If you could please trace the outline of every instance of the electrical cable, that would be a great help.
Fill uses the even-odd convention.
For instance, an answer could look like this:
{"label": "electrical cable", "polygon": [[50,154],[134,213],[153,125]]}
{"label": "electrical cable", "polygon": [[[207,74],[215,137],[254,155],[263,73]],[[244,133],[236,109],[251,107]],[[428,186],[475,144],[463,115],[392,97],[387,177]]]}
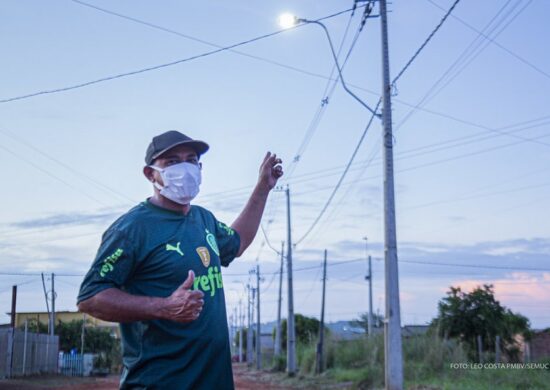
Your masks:
{"label": "electrical cable", "polygon": [[443,17],[438,24],[432,31],[421,45],[393,80],[391,84],[394,85],[404,73],[410,66],[422,51],[448,18],[460,1],[461,0],[455,0],[454,2]]}
{"label": "electrical cable", "polygon": [[[286,183],[290,179],[301,157],[305,151],[310,141],[318,127],[331,97],[335,89],[338,79],[332,81],[332,76],[336,68],[338,68],[338,61],[333,66],[324,90],[320,105],[311,121],[304,138],[294,158],[291,162],[291,167],[286,175]],[[373,8],[370,1],[365,7],[361,22],[344,59],[340,73],[347,63],[370,14]],[[354,14],[354,10],[348,21],[335,58],[339,58],[348,34]],[[270,211],[268,219],[271,223],[273,220],[272,216],[276,211],[276,207],[272,208],[270,206]],[[266,240],[269,241],[267,233],[261,223],[262,232]],[[269,248],[278,252],[268,243]],[[332,51],[334,55],[334,50],[330,41]],[[278,201],[280,197],[276,197]],[[357,5],[354,2],[354,7]],[[276,205],[280,204],[277,201]],[[270,204],[273,204],[273,200]]]}
{"label": "electrical cable", "polygon": [[[296,241],[294,245],[300,244],[311,232],[315,227],[324,214],[331,202],[343,181],[346,176],[349,169],[354,160],[359,149],[375,117],[375,114],[372,114],[352,154],[350,159],[347,164],[331,194],[327,200],[321,211],[314,221],[310,227],[301,238]],[[376,112],[382,100],[379,100],[373,112]]]}
{"label": "electrical cable", "polygon": [[[271,37],[275,36],[290,30],[304,26],[304,24],[299,24],[289,28],[276,31],[230,45],[196,55],[181,59],[161,64],[122,73],[72,85],[53,89],[43,90],[23,95],[16,96],[8,98],[0,99],[0,104],[26,99],[42,95],[58,93],[81,88],[100,83],[147,72],[165,68],[206,57],[226,51]],[[354,9],[348,9],[314,20],[317,22],[335,17],[353,10]]]}
{"label": "electrical cable", "polygon": [[[453,14],[452,17],[471,30],[477,33],[502,50],[511,55],[523,63],[542,75],[550,79],[550,74],[546,72],[526,59],[515,52],[507,48],[489,36],[486,35],[475,27],[468,23],[463,19]],[[425,0],[427,1],[439,9],[444,10],[443,8],[432,0]]]}

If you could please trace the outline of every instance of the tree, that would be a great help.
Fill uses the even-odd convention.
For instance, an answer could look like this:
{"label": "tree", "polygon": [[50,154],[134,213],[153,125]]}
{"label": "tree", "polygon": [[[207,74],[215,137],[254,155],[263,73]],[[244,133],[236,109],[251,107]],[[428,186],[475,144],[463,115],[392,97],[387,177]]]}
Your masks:
{"label": "tree", "polygon": [[[308,344],[312,342],[317,339],[319,331],[320,323],[318,319],[311,317],[307,317],[300,314],[295,314],[295,323],[296,341],[297,343]],[[287,320],[283,319],[281,323],[281,335],[282,345],[283,349],[286,349],[287,337]],[[330,331],[325,325],[324,329],[326,333]],[[273,338],[275,338],[276,328],[273,331]]]}
{"label": "tree", "polygon": [[[367,333],[368,331],[368,312],[364,312],[366,313],[361,313],[358,318],[351,321],[350,322],[351,325],[355,327],[359,327],[363,328]],[[382,326],[380,325],[383,324],[383,317],[374,313],[372,314],[373,320],[373,328],[377,328]]]}
{"label": "tree", "polygon": [[[81,339],[83,320],[74,320],[70,322],[66,322],[60,321],[56,324],[55,333],[59,335],[59,347],[61,351],[68,352],[74,348],[80,351],[81,347]],[[85,339],[84,351],[90,353],[99,353],[103,352],[107,353],[113,350],[115,344],[117,344],[117,340],[113,337],[108,329],[93,327],[86,327],[84,341]]]}
{"label": "tree", "polygon": [[486,285],[476,287],[471,293],[465,293],[458,287],[450,287],[446,297],[441,300],[438,305],[438,316],[432,322],[432,326],[440,336],[457,338],[470,347],[470,356],[474,359],[478,334],[482,337],[484,350],[495,351],[495,339],[498,334],[503,342],[503,350],[512,360],[517,353],[515,335],[520,334],[528,339],[530,335],[530,327],[529,320],[521,314],[514,313],[500,304],[494,297],[493,285]]}
{"label": "tree", "polygon": [[[48,333],[48,325],[38,321],[37,319],[33,318],[29,318],[28,321],[27,328],[29,332],[39,333],[46,334]],[[26,326],[22,325],[19,328],[20,330],[24,330]]]}

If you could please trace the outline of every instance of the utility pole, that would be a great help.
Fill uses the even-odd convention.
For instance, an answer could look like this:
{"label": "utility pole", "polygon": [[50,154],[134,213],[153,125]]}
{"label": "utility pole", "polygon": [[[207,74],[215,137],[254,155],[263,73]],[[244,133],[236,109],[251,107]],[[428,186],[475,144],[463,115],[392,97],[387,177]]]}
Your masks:
{"label": "utility pole", "polygon": [[253,331],[252,322],[254,307],[255,293],[255,289],[249,286],[250,293],[251,299],[249,303],[249,321],[247,333],[247,362],[248,366],[252,366],[254,361],[253,346]]}
{"label": "utility pole", "polygon": [[246,287],[247,289],[247,336],[246,355],[246,359],[247,365],[249,365],[251,361],[250,348],[251,343],[250,340],[251,318],[251,312],[250,308],[251,304],[251,293],[249,284],[248,283]]}
{"label": "utility pole", "polygon": [[239,356],[239,363],[242,363],[243,359],[243,341],[244,321],[244,316],[242,306],[242,301],[240,298],[239,303]]}
{"label": "utility pole", "polygon": [[371,258],[368,253],[368,237],[364,236],[363,239],[365,240],[365,244],[366,254],[368,262],[368,274],[364,277],[369,283],[369,300],[368,323],[368,337],[371,338],[373,330],[372,329],[373,322],[372,309],[372,275],[371,262]]}
{"label": "utility pole", "polygon": [[[47,296],[47,292],[46,290],[44,274],[42,273],[41,273],[43,288],[44,293],[45,297],[46,306],[48,315],[48,331],[50,331],[51,323],[51,318],[49,306],[49,301]],[[39,325],[37,321],[37,326]]]}
{"label": "utility pole", "polygon": [[234,314],[235,318],[234,321],[234,334],[233,339],[235,343],[235,353],[237,353],[238,349],[238,340],[236,340],[239,329],[239,310],[237,306],[235,306],[234,310]]}
{"label": "utility pole", "polygon": [[367,278],[369,283],[369,304],[368,325],[368,337],[372,337],[373,335],[373,303],[372,282],[372,268],[371,257],[369,254],[368,259],[368,265],[369,273]]}
{"label": "utility pole", "polygon": [[382,114],[383,132],[384,187],[385,267],[385,280],[386,308],[384,330],[385,352],[385,390],[403,390],[403,368],[399,292],[397,253],[396,226],[394,190],[393,150],[391,95],[391,88],[389,70],[389,57],[386,0],[379,0],[380,8],[381,26],[383,86],[383,110]]}
{"label": "utility pole", "polygon": [[55,275],[53,272],[51,275],[51,289],[52,299],[51,297],[52,303],[51,326],[50,333],[52,337],[54,336],[55,328],[55,298],[56,300],[55,293],[55,286],[54,281]]}
{"label": "utility pole", "polygon": [[324,325],[325,303],[326,279],[327,254],[326,248],[324,252],[323,273],[322,296],[321,316],[319,332],[319,341],[317,346],[316,363],[316,371],[319,375],[323,370],[323,358],[324,336]]}
{"label": "utility pole", "polygon": [[259,371],[261,368],[261,333],[260,310],[260,268],[258,263],[256,266],[256,279],[257,301],[257,313],[256,336],[256,367]]}
{"label": "utility pole", "polygon": [[282,295],[283,269],[284,257],[284,240],[281,244],[281,260],[280,264],[279,287],[278,307],[277,316],[277,322],[275,339],[274,354],[278,358],[281,354],[281,340],[282,342],[281,333],[282,329],[281,324],[281,317]]}
{"label": "utility pole", "polygon": [[83,319],[81,333],[81,354],[83,357],[84,353],[84,349],[85,333],[86,318],[86,315],[84,312],[83,317]]}
{"label": "utility pole", "polygon": [[288,287],[288,305],[287,328],[287,372],[289,376],[294,376],[296,371],[295,330],[294,316],[293,293],[292,266],[292,250],[291,227],[290,198],[290,192],[288,184],[286,189],[287,205],[287,273],[288,279],[287,283]]}
{"label": "utility pole", "polygon": [[15,328],[16,324],[16,311],[17,291],[17,285],[13,285],[12,288],[12,293],[11,312],[11,320],[10,322],[11,328]]}

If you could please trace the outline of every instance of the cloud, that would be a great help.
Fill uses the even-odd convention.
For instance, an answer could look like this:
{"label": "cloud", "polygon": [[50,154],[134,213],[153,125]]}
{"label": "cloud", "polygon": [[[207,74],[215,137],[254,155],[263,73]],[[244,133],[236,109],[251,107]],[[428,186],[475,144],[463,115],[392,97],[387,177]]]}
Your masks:
{"label": "cloud", "polygon": [[[529,302],[529,304],[538,303],[547,305],[550,298],[550,284],[544,276],[535,275],[524,273],[510,273],[507,278],[500,278],[489,282],[494,286],[495,298],[509,304],[524,302]],[[464,279],[454,281],[452,286],[460,286],[463,291],[471,291],[475,288],[487,283],[487,281],[476,279]]]}
{"label": "cloud", "polygon": [[63,213],[55,214],[45,217],[23,220],[11,223],[9,226],[19,229],[27,229],[49,227],[56,227],[70,225],[74,225],[103,224],[114,219],[121,214],[120,212],[116,212],[112,211],[102,211],[95,213]]}

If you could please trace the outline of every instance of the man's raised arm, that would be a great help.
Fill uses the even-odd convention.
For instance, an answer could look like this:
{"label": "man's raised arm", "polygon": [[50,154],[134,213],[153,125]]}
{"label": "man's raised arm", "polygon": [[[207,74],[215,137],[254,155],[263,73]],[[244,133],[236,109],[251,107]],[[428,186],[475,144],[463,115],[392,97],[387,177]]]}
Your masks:
{"label": "man's raised arm", "polygon": [[242,211],[231,227],[238,232],[241,240],[237,257],[241,256],[252,242],[258,230],[265,207],[269,193],[275,186],[278,180],[283,174],[281,164],[282,160],[277,158],[276,154],[272,154],[268,152],[265,157],[260,168],[259,178],[250,198]]}

